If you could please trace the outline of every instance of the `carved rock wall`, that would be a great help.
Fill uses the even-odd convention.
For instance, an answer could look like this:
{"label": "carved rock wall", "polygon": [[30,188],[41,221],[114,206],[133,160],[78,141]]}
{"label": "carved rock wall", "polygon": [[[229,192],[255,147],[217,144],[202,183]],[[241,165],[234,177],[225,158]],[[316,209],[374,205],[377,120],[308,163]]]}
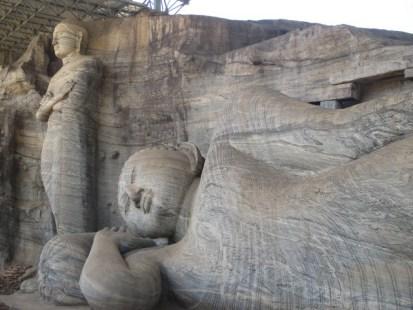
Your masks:
{"label": "carved rock wall", "polygon": [[15,214],[12,201],[12,188],[11,184],[13,168],[13,146],[14,124],[14,112],[4,109],[0,109],[0,188],[0,269],[10,257],[12,253],[13,239],[13,229],[15,229]]}
{"label": "carved rock wall", "polygon": [[[145,146],[160,143],[171,143],[188,140],[189,135],[198,137],[191,141],[202,146],[202,152],[206,154],[213,127],[209,123],[213,114],[204,115],[204,111],[194,112],[201,121],[193,120],[200,123],[200,127],[192,127],[197,133],[188,133],[187,123],[192,104],[192,98],[186,94],[184,87],[188,80],[197,79],[200,75],[209,74],[216,76],[220,65],[215,60],[216,56],[277,36],[284,34],[293,29],[308,27],[310,24],[298,22],[278,21],[260,23],[233,21],[201,16],[139,16],[134,18],[107,20],[91,24],[90,31],[89,53],[96,55],[102,60],[105,66],[103,83],[98,113],[98,178],[98,226],[119,225],[121,221],[116,203],[117,183],[122,165],[132,153]],[[211,110],[217,109],[216,105],[210,105]]]}
{"label": "carved rock wall", "polygon": [[[101,88],[97,118],[98,122],[98,199],[99,227],[121,223],[116,204],[118,178],[124,161],[135,151],[147,145],[162,142],[174,142],[187,139],[184,126],[186,113],[180,85],[185,77],[196,77],[201,72],[214,71],[214,64],[211,59],[216,55],[285,33],[293,29],[308,27],[308,23],[284,21],[251,22],[231,21],[207,17],[167,16],[138,16],[125,19],[112,19],[90,24],[90,44],[89,53],[98,55],[105,64],[104,82]],[[17,262],[31,264],[37,261],[43,245],[53,234],[52,216],[40,177],[40,155],[46,128],[35,119],[34,115],[49,79],[61,65],[50,50],[50,41],[48,37],[41,36],[33,40],[25,54],[13,64],[0,72],[1,83],[0,88],[1,99],[0,106],[13,107],[17,109],[15,139],[14,204],[19,225],[15,225],[14,258]],[[217,31],[211,32],[215,27]]]}
{"label": "carved rock wall", "polygon": [[198,145],[205,156],[223,106],[231,102],[235,95],[225,89],[232,85],[267,86],[291,97],[316,104],[328,100],[339,100],[345,104],[351,104],[386,95],[390,96],[396,94],[405,82],[403,75],[405,69],[413,66],[412,50],[413,36],[408,34],[374,30],[359,29],[347,26],[332,27],[317,25],[276,22],[256,23],[238,22],[198,16],[150,17],[142,16],[123,20],[110,20],[97,23],[91,29],[90,52],[99,56],[106,65],[105,77],[99,113],[99,146],[98,209],[100,226],[119,223],[115,198],[116,184],[112,181],[117,178],[123,162],[136,150],[146,145],[188,140]]}
{"label": "carved rock wall", "polygon": [[51,220],[51,214],[41,180],[40,173],[40,155],[45,129],[33,116],[38,107],[41,97],[47,87],[49,70],[56,71],[52,68],[54,64],[50,57],[50,39],[46,36],[40,36],[33,39],[26,52],[14,63],[0,72],[0,109],[16,111],[12,122],[14,130],[13,140],[14,144],[13,152],[7,156],[14,161],[12,177],[8,179],[12,183],[13,195],[12,200],[15,219],[13,226],[12,242],[13,246],[13,257],[16,262],[32,264],[38,260],[42,246],[53,234],[53,228]]}
{"label": "carved rock wall", "polygon": [[[251,87],[268,87],[291,97],[315,104],[328,100],[339,100],[344,103],[363,102],[383,97],[390,101],[402,88],[411,87],[411,82],[404,79],[405,69],[413,67],[413,35],[383,31],[358,29],[346,26],[331,27],[290,21],[269,21],[257,22],[235,21],[199,16],[150,16],[141,15],[131,18],[97,21],[89,24],[90,40],[88,53],[99,57],[105,65],[96,118],[98,126],[97,186],[98,194],[98,227],[122,224],[117,208],[117,183],[122,166],[131,154],[148,145],[188,140],[199,146],[205,156],[212,137],[224,107],[231,103],[240,88]],[[2,72],[2,105],[17,107],[14,194],[19,223],[15,243],[15,260],[22,262],[36,262],[42,246],[53,234],[50,210],[41,184],[39,162],[41,148],[46,128],[33,119],[47,79],[59,66],[48,49],[47,40],[38,40],[17,65]],[[291,160],[285,167],[295,173],[307,174],[327,166],[332,157],[318,155],[309,165],[308,158],[319,152],[316,146]],[[287,160],[290,152],[295,150],[291,143],[291,148],[273,148],[275,154]],[[275,146],[295,139],[294,132],[278,136]],[[334,158],[336,164],[342,159]]]}
{"label": "carved rock wall", "polygon": [[412,190],[412,83],[406,83],[399,96],[384,99],[376,99],[345,110],[331,111],[309,106],[267,91],[238,89],[241,99],[225,113],[208,155],[200,187],[203,194],[194,212],[188,235],[172,252],[181,254],[167,262],[168,277],[178,296],[189,308],[224,309],[232,306],[238,309],[261,308],[299,309],[318,308],[358,309],[363,308],[410,309],[413,302],[410,289],[412,283],[411,208],[413,200]]}

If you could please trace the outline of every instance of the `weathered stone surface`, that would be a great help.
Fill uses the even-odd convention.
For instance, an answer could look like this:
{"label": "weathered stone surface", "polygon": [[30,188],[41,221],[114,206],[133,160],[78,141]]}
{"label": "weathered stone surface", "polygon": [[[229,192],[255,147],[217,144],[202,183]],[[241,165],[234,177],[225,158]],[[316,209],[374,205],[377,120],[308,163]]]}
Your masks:
{"label": "weathered stone surface", "polygon": [[[133,153],[147,145],[163,143],[172,143],[189,140],[199,146],[205,156],[216,116],[214,112],[220,108],[219,102],[206,108],[208,112],[195,105],[194,97],[186,92],[193,88],[186,88],[187,84],[202,75],[210,73],[212,78],[207,83],[211,83],[219,73],[220,64],[216,60],[217,56],[288,32],[293,29],[309,27],[311,24],[283,21],[270,21],[261,23],[233,21],[200,16],[140,16],[133,18],[100,21],[89,28],[90,37],[89,53],[100,58],[105,66],[98,112],[98,145],[100,160],[98,164],[98,226],[103,227],[123,224],[117,206],[117,185],[112,180],[118,178],[123,164]],[[188,122],[199,125],[199,128],[188,128]],[[110,155],[115,152],[120,153],[116,159]]]}
{"label": "weathered stone surface", "polygon": [[34,277],[23,281],[20,286],[19,293],[24,294],[28,294],[37,293],[39,289],[38,281],[37,277]]}
{"label": "weathered stone surface", "polygon": [[87,304],[79,287],[79,281],[80,275],[84,262],[89,254],[94,235],[93,233],[87,233],[85,234],[70,234],[62,236],[57,236],[50,240],[43,249],[39,264],[39,290],[42,297],[47,301],[60,305],[78,305]]}
{"label": "weathered stone surface", "polygon": [[[202,153],[206,154],[213,131],[223,107],[232,97],[216,96],[212,101],[211,97],[221,86],[242,83],[253,85],[268,85],[291,97],[313,102],[351,97],[351,87],[332,84],[333,77],[336,82],[342,82],[346,67],[356,68],[361,60],[366,72],[360,72],[353,80],[364,79],[368,70],[372,71],[385,63],[397,63],[402,59],[400,67],[408,65],[411,50],[412,36],[405,34],[390,40],[388,33],[362,30],[344,26],[332,27],[318,25],[298,30],[267,40],[260,32],[257,24],[252,25],[203,17],[179,17],[141,17],[119,21],[115,24],[108,20],[91,29],[90,52],[101,58],[105,66],[103,94],[100,102],[98,140],[100,154],[102,159],[99,163],[98,205],[99,226],[121,225],[115,200],[116,186],[110,180],[118,176],[122,163],[136,150],[147,144],[176,142],[188,140],[198,145]],[[378,83],[365,81],[361,86],[364,98],[380,95],[375,88]],[[216,36],[206,30],[216,26],[229,34]],[[397,91],[397,85],[384,84],[382,90]],[[257,33],[255,42],[246,35],[253,32]],[[118,159],[111,159],[111,153],[119,152]],[[231,32],[241,28],[247,29],[243,33]],[[342,95],[342,89],[347,89],[347,95]],[[338,46],[330,42],[342,42]],[[205,50],[204,44],[208,44],[208,51]],[[239,41],[244,34],[244,41]],[[161,33],[156,29],[164,29]],[[230,46],[226,40],[232,41]]]}
{"label": "weathered stone surface", "polygon": [[[50,209],[48,206],[40,176],[40,154],[43,137],[43,128],[34,118],[35,112],[41,99],[42,89],[37,81],[44,81],[45,74],[52,71],[50,65],[56,63],[48,61],[54,57],[48,54],[50,40],[44,37],[33,38],[33,40],[25,54],[12,65],[3,69],[1,73],[2,81],[0,85],[1,100],[0,107],[17,111],[13,124],[14,130],[14,151],[12,155],[14,159],[14,166],[12,182],[14,208],[18,225],[14,225],[13,238],[14,253],[13,258],[16,262],[28,265],[36,264],[40,255],[41,249],[44,244],[53,234]],[[15,79],[16,75],[23,79]]]}
{"label": "weathered stone surface", "polygon": [[404,73],[405,78],[409,79],[413,79],[413,68],[409,68],[405,70]]}
{"label": "weathered stone surface", "polygon": [[[248,45],[267,38],[283,34],[293,29],[309,27],[307,23],[284,21],[249,22],[233,21],[204,17],[174,17],[158,16],[108,20],[96,27],[92,25],[90,31],[91,46],[89,53],[96,54],[103,60],[105,66],[104,79],[98,106],[98,160],[97,175],[98,223],[99,227],[123,223],[117,207],[117,185],[111,179],[117,179],[123,164],[130,154],[147,144],[176,141],[178,131],[185,141],[185,119],[187,114],[178,85],[180,84],[185,74],[172,74],[182,66],[191,67],[190,73],[194,78],[202,71],[211,69],[213,55]],[[35,39],[26,54],[14,64],[4,69],[0,91],[3,95],[3,100],[0,104],[17,108],[16,148],[15,203],[20,223],[16,235],[14,259],[18,262],[30,264],[37,261],[42,247],[53,234],[52,216],[48,200],[43,188],[40,173],[40,154],[47,127],[40,124],[34,117],[44,90],[37,87],[33,81],[42,80],[45,71],[50,77],[62,64],[45,44],[49,40]],[[206,40],[212,33],[208,30],[215,25],[219,25],[221,32]],[[132,33],[130,38],[117,42],[131,29],[136,29],[132,32],[140,38],[134,38]],[[153,33],[139,44],[132,43],[143,39],[140,34]],[[35,68],[36,75],[31,75],[30,70],[25,71],[21,68]],[[164,66],[166,58],[172,60],[173,66]],[[185,54],[177,54],[174,50],[184,50]],[[206,128],[205,141],[210,134]],[[166,32],[158,33],[163,28]],[[172,43],[176,47],[169,48]]]}
{"label": "weathered stone surface", "polygon": [[2,98],[25,94],[29,91],[35,89],[43,94],[45,91],[49,82],[48,67],[50,60],[51,50],[51,40],[46,34],[40,34],[33,39],[29,45],[25,53],[15,62],[1,70],[0,75],[0,94]]}
{"label": "weathered stone surface", "polygon": [[[80,287],[91,306],[101,309],[128,308],[155,309],[160,299],[161,284],[187,308],[222,309],[235,306],[239,309],[262,308],[298,309],[336,307],[341,309],[367,307],[393,309],[410,309],[413,303],[410,291],[413,281],[410,271],[413,266],[412,227],[411,221],[413,158],[412,134],[413,130],[413,91],[411,82],[406,84],[397,97],[386,97],[369,101],[345,110],[327,110],[291,99],[265,87],[225,87],[220,95],[237,94],[225,109],[209,150],[196,197],[191,207],[190,224],[184,238],[177,244],[161,248],[134,251],[123,257],[120,253],[119,241],[122,234],[106,231],[97,234],[81,275]],[[177,207],[161,192],[173,187],[177,198],[181,196],[185,180],[175,179],[178,184],[172,187],[169,179],[160,174],[155,186],[144,172],[130,179],[131,184],[143,184],[164,202],[158,204],[172,213]],[[137,164],[150,169],[152,159],[149,155]],[[300,166],[303,154],[309,155],[305,166]],[[142,225],[141,230],[148,228],[154,238],[153,227]],[[163,225],[159,225],[158,233],[163,236]],[[119,198],[122,206],[123,196],[121,191]],[[148,216],[142,209],[140,217]]]}
{"label": "weathered stone surface", "polygon": [[0,269],[2,269],[5,262],[11,258],[13,243],[14,243],[13,236],[17,225],[15,208],[13,208],[12,195],[12,184],[13,166],[14,160],[13,156],[14,148],[14,128],[15,114],[13,110],[0,109]]}
{"label": "weathered stone surface", "polygon": [[[130,270],[121,269],[126,278],[118,279],[109,267],[103,270],[115,278],[120,287],[128,287],[129,273],[139,271],[140,279],[155,279],[157,299],[159,274],[163,285],[186,307],[243,309],[271,307],[288,308],[367,308],[410,309],[412,305],[409,289],[412,285],[411,225],[412,185],[411,181],[412,81],[405,79],[404,72],[413,66],[413,35],[371,30],[362,30],[346,26],[330,27],[319,25],[293,25],[288,32],[277,30],[277,23],[236,22],[204,17],[158,16],[139,16],[135,18],[106,20],[89,24],[91,54],[102,59],[105,67],[97,114],[97,143],[99,158],[97,169],[98,227],[122,223],[116,199],[117,180],[122,166],[132,154],[148,145],[189,140],[198,146],[207,160],[203,175],[181,219],[190,226],[175,232],[181,241],[163,249],[149,249],[130,254],[126,259]],[[330,100],[344,101],[349,98],[358,99],[359,105],[344,110],[329,110],[306,104]],[[42,129],[38,124],[33,138],[19,139],[17,147],[36,152]],[[28,115],[22,113],[17,133],[33,125]],[[111,254],[125,264],[110,238],[104,238]],[[26,205],[32,205],[32,191],[25,185]],[[32,243],[39,249],[43,241],[37,234]],[[25,223],[21,229],[30,232],[35,226]],[[29,93],[22,94],[19,98],[29,98]],[[21,211],[20,192],[17,206]],[[111,288],[112,295],[122,296]]]}
{"label": "weathered stone surface", "polygon": [[[17,294],[6,296],[1,296],[0,301],[5,303],[13,309],[28,310],[56,310],[56,306],[52,304],[45,304],[37,292],[32,294]],[[90,310],[90,307],[86,306],[59,306],[58,309],[63,310]]]}

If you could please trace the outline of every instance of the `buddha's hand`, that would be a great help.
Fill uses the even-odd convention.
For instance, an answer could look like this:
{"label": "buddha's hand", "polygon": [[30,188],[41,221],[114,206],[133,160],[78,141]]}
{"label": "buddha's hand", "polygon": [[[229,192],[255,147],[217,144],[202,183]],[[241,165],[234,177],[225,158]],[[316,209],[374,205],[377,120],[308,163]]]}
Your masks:
{"label": "buddha's hand", "polygon": [[125,253],[133,250],[138,249],[156,246],[156,242],[151,239],[141,237],[135,234],[133,234],[127,231],[126,227],[114,227],[112,228],[105,228],[97,232],[95,238],[104,238],[112,240],[118,247],[120,252]]}

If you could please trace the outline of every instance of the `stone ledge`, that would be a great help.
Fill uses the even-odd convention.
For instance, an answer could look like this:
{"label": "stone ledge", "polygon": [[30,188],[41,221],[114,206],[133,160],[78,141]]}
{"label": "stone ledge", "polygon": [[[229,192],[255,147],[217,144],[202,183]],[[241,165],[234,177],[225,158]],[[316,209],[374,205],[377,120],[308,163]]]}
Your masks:
{"label": "stone ledge", "polygon": [[404,77],[407,79],[413,79],[413,66],[412,68],[408,68],[405,70],[404,71]]}
{"label": "stone ledge", "polygon": [[0,302],[2,302],[13,309],[26,310],[57,310],[55,309],[64,310],[88,310],[91,308],[87,306],[59,306],[51,304],[45,304],[41,298],[38,293],[28,294],[21,294],[17,293],[12,295],[0,295]]}

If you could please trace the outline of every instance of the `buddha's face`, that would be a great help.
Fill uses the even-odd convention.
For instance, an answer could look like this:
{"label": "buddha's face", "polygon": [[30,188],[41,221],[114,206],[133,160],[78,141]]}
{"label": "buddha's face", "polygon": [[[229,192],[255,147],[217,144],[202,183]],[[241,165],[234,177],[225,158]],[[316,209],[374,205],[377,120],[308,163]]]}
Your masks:
{"label": "buddha's face", "polygon": [[74,53],[78,52],[81,38],[78,37],[73,33],[67,30],[62,26],[57,26],[53,34],[53,39],[52,44],[54,48],[55,54],[58,58],[62,59]]}
{"label": "buddha's face", "polygon": [[180,152],[175,150],[159,149],[150,149],[143,152],[138,152],[129,159],[123,168],[119,184],[119,209],[130,230],[142,236],[154,238],[163,237],[170,237],[174,234],[181,205],[184,197],[194,177],[190,170],[190,164],[188,158]]}

